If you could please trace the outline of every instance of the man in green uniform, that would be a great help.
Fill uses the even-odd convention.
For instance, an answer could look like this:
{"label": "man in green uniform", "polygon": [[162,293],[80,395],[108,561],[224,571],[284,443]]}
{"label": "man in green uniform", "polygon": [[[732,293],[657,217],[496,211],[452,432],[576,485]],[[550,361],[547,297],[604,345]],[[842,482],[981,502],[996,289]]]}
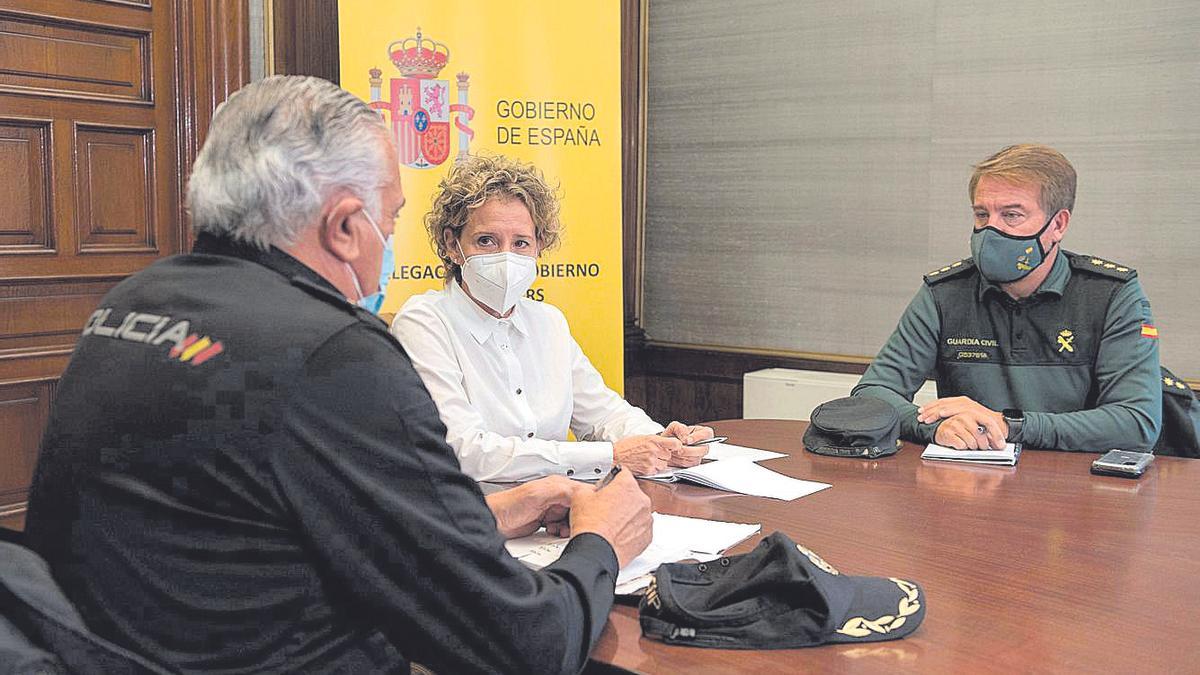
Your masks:
{"label": "man in green uniform", "polygon": [[[1149,451],[1161,432],[1158,337],[1148,302],[1133,269],[1107,260],[1060,250],[1075,204],[1076,173],[1065,157],[1054,149],[1039,145],[1016,145],[1005,148],[976,166],[968,187],[974,211],[971,257],[931,271],[890,337],[855,388],[852,395],[879,397],[898,408],[904,439],[965,449],[1001,448],[1006,441],[1021,442],[1028,447],[1099,452],[1112,448]],[[939,399],[920,408],[911,403],[913,395],[928,377],[936,378]]]}

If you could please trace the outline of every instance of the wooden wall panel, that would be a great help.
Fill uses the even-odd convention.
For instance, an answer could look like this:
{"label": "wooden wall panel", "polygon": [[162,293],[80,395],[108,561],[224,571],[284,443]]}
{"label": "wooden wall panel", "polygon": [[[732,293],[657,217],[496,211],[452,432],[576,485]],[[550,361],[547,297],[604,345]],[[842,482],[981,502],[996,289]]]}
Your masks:
{"label": "wooden wall panel", "polygon": [[38,447],[43,429],[48,419],[53,383],[43,381],[0,385],[0,429],[5,430],[0,436],[0,455],[3,459],[4,470],[0,472],[0,518],[10,516],[23,510],[36,461]]}
{"label": "wooden wall panel", "polygon": [[90,98],[151,102],[153,98],[150,76],[150,33],[43,17],[36,18],[0,13],[0,90]]}
{"label": "wooden wall panel", "polygon": [[103,127],[76,124],[74,153],[76,233],[79,253],[157,253],[155,217],[154,129]]}
{"label": "wooden wall panel", "polygon": [[631,367],[627,367],[627,400],[645,410],[652,418],[662,421],[675,419],[692,422],[708,420],[740,418],[742,414],[743,375],[747,372],[768,368],[788,368],[857,374],[864,372],[868,361],[863,358],[853,362],[819,358],[809,355],[742,352],[683,345],[649,343],[636,352]]}
{"label": "wooden wall panel", "polygon": [[339,37],[337,0],[289,0],[285,2],[276,0],[271,7],[274,13],[274,55],[275,71],[280,74],[296,74],[317,76],[338,84],[340,76]]}
{"label": "wooden wall panel", "polygon": [[0,119],[0,196],[0,253],[26,253],[49,252],[53,250],[52,174],[50,156],[51,120]]}
{"label": "wooden wall panel", "polygon": [[124,277],[119,276],[88,278],[63,278],[12,280],[0,289],[0,356],[22,352],[42,352],[72,348],[82,327],[105,293]]}
{"label": "wooden wall panel", "polygon": [[645,338],[641,323],[642,305],[642,280],[644,196],[645,192],[645,106],[646,64],[645,56],[646,36],[647,0],[622,0],[621,9],[622,184],[623,197],[622,212],[623,301],[625,324],[625,345],[627,351],[639,349]]}
{"label": "wooden wall panel", "polygon": [[[186,185],[190,170],[206,135],[216,108],[234,92],[250,81],[248,25],[249,21],[248,0],[195,0],[176,5],[176,46],[175,75],[182,84],[178,93],[178,113],[176,118],[177,164],[179,185]],[[190,250],[190,236],[184,204],[181,198],[173,205],[183,251]]]}
{"label": "wooden wall panel", "polygon": [[0,231],[0,431],[0,524],[19,523],[21,506],[56,385],[87,317],[110,288],[160,258],[187,250],[190,238],[182,194],[215,107],[248,80],[247,0],[4,0],[0,9]]}

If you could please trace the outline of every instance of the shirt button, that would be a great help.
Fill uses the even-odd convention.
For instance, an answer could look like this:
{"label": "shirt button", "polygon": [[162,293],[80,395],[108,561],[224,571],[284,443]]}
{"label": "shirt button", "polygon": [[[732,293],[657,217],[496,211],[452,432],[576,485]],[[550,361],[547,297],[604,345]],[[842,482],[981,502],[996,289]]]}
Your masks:
{"label": "shirt button", "polygon": [[573,476],[575,472],[574,471],[573,469],[567,469],[566,474],[568,476]]}
{"label": "shirt button", "polygon": [[518,395],[522,394],[522,390],[521,388],[517,388],[515,393]]}
{"label": "shirt button", "polygon": [[594,469],[594,473],[599,474],[602,472],[601,468],[597,467]]}
{"label": "shirt button", "polygon": [[534,437],[534,433],[533,432],[530,432],[527,434],[527,438],[532,438]]}

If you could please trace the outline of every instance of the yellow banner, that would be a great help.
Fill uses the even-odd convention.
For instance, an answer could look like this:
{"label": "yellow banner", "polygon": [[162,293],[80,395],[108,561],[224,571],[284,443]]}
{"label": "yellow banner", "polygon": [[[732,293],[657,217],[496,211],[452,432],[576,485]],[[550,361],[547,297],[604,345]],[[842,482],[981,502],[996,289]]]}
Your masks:
{"label": "yellow banner", "polygon": [[434,190],[456,158],[466,154],[499,153],[535,163],[551,184],[561,185],[563,234],[562,246],[539,257],[538,277],[528,297],[553,304],[564,312],[576,339],[611,388],[623,392],[623,331],[621,246],[620,3],[525,0],[497,3],[468,0],[444,0],[435,3],[362,0],[339,1],[341,86],[378,107],[392,127],[401,156],[401,174],[408,205],[402,210],[395,234],[397,267],[381,313],[395,313],[410,295],[442,287],[444,273],[431,249],[423,224]]}

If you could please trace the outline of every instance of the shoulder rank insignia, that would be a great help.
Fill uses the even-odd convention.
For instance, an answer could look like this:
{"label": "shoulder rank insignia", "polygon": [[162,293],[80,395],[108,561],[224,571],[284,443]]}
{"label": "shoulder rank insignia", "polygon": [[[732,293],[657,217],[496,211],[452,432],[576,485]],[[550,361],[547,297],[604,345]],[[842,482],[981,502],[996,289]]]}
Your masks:
{"label": "shoulder rank insignia", "polygon": [[1193,396],[1193,392],[1189,386],[1183,381],[1173,377],[1168,373],[1164,372],[1164,376],[1160,379],[1162,380],[1164,393],[1167,393],[1190,398]]}
{"label": "shoulder rank insignia", "polygon": [[974,262],[972,258],[967,258],[933,270],[924,275],[925,282],[930,284],[939,282],[939,281],[957,276],[975,268]]}
{"label": "shoulder rank insignia", "polygon": [[1078,254],[1069,254],[1069,258],[1074,269],[1087,271],[1124,280],[1132,278],[1137,274],[1136,270],[1126,266],[1093,256]]}

